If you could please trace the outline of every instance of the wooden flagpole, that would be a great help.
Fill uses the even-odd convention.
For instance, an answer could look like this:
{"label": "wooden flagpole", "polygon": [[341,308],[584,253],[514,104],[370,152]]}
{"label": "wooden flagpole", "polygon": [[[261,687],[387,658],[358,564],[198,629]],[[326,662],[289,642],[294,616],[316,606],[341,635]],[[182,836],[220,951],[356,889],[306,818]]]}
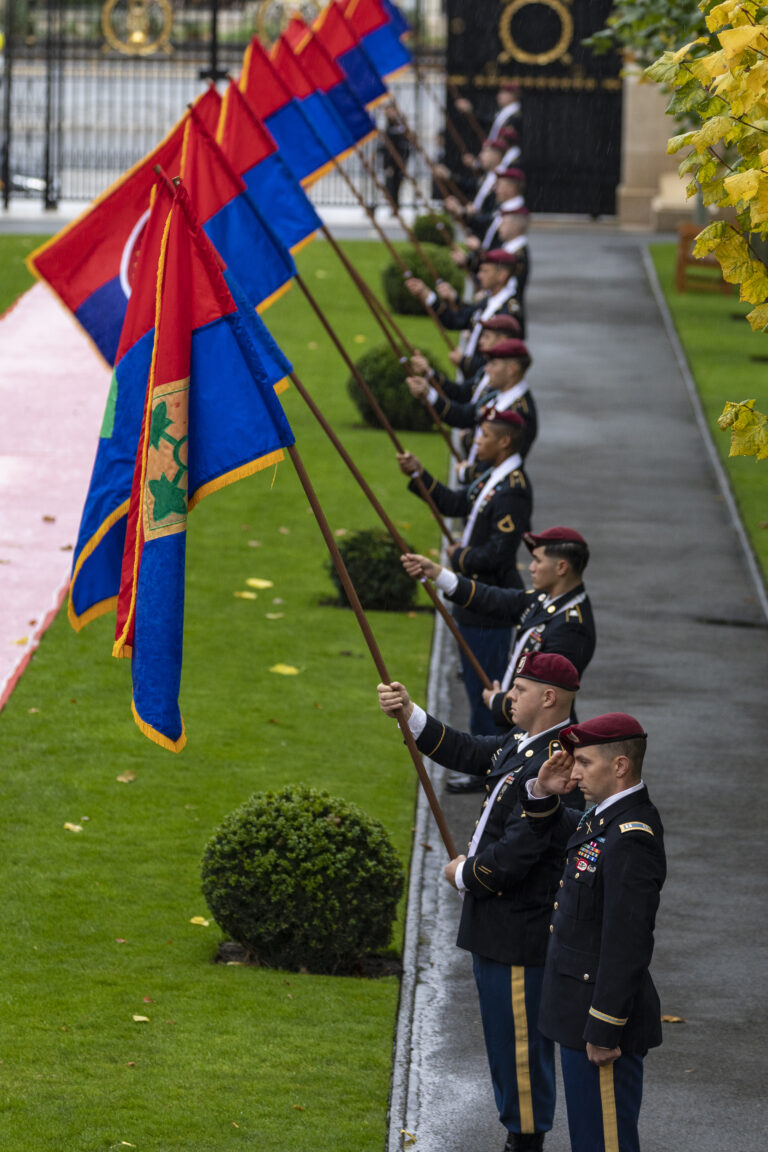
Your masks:
{"label": "wooden flagpole", "polygon": [[[395,543],[402,552],[409,552],[408,545],[369,485],[318,406],[296,374],[292,372],[290,377],[298,391],[359,485]],[[460,647],[467,657],[485,688],[492,689],[492,684],[480,663],[432,584],[428,580],[424,579],[420,581]]]}
{"label": "wooden flagpole", "polygon": [[[392,682],[385,663],[368,621],[317,496],[295,444],[286,449],[291,459],[321,531],[333,563],[362,632],[372,658],[382,682],[388,684]],[[397,719],[450,860],[455,859],[457,852],[445,816],[438,801],[431,781],[404,714],[404,710],[400,708]]]}

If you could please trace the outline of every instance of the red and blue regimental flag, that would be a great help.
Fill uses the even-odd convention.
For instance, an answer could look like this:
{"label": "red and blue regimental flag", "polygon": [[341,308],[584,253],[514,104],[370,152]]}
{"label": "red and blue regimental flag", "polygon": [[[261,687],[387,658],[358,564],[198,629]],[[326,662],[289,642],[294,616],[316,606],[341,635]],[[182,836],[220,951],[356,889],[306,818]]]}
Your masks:
{"label": "red and blue regimental flag", "polygon": [[376,126],[346,78],[345,74],[310,28],[299,15],[293,15],[283,33],[283,39],[291,48],[315,89],[323,93],[340,121],[351,137],[355,145],[361,144],[376,135]]}
{"label": "red and blue regimental flag", "polygon": [[[311,121],[302,102],[285,80],[258,38],[254,37],[245,52],[238,86],[256,115],[260,118],[277,143],[281,155],[296,178],[305,186],[312,184],[333,166],[334,153]],[[341,147],[346,148],[346,144],[342,140]]]}
{"label": "red and blue regimental flag", "polygon": [[400,37],[408,27],[407,22],[395,6],[386,7],[383,0],[347,0],[343,5],[344,13],[380,75],[386,79],[411,62],[410,52],[401,42]]}
{"label": "red and blue regimental flag", "polygon": [[[221,148],[228,161],[242,178],[249,197],[260,211],[264,222],[291,252],[295,252],[314,237],[322,222],[298,180],[278,150],[273,138],[235,82],[231,81],[224,96],[217,136]],[[216,238],[206,226],[206,232],[219,248]]]}
{"label": "red and blue regimental flag", "polygon": [[270,48],[270,59],[293,94],[317,136],[322,142],[328,158],[340,161],[354,150],[356,143],[349,129],[340,119],[330,102],[326,93],[317,87],[308,75],[304,67],[282,34]]}
{"label": "red and blue regimental flag", "polygon": [[[202,222],[251,303],[262,310],[288,287],[296,269],[287,249],[313,235],[321,223],[301,190],[283,189],[280,205],[272,214],[277,227],[285,217],[289,224],[288,239],[259,220],[247,200],[245,183],[234,179],[213,141],[222,112],[222,101],[215,89],[209,89],[188,111],[167,139],[96,200],[82,216],[29,257],[31,269],[48,283],[72,311],[109,364],[114,364],[149,210],[149,196],[155,180],[155,164],[174,175],[182,175],[193,190]],[[250,163],[270,166],[277,145],[265,130],[259,136],[250,128],[245,145]]]}
{"label": "red and blue regimental flag", "polygon": [[155,311],[149,353],[136,362],[143,402],[128,511],[113,654],[132,658],[133,714],[141,730],[156,743],[179,752],[186,741],[178,700],[182,661],[186,529],[188,512],[207,494],[279,461],[295,439],[277,398],[266,362],[274,356],[274,346],[266,345],[264,327],[251,309],[239,307],[212,244],[198,224],[185,189],[180,183],[170,196],[164,185],[154,199],[126,326],[131,327],[133,310],[140,314],[139,330],[148,311]]}
{"label": "red and blue regimental flag", "polygon": [[[131,492],[136,449],[141,426],[147,376],[151,360],[155,319],[153,291],[138,281],[148,267],[153,284],[159,256],[160,240],[158,229],[150,230],[151,213],[147,219],[136,267],[136,291],[130,293],[93,468],[74,553],[68,610],[70,622],[76,630],[114,607],[119,589],[128,504]],[[219,191],[223,195],[233,188],[239,193],[242,183],[217,161],[216,151],[205,149],[205,139],[190,126],[191,140],[185,159],[192,180],[202,164],[207,170],[206,178],[227,184]],[[258,213],[251,204],[248,219],[227,242],[243,246],[242,260],[263,258],[265,247]],[[260,338],[268,380],[280,391],[290,367],[258,320],[254,319],[262,334]],[[292,261],[284,248],[274,240],[275,260],[292,267]],[[251,247],[248,237],[254,234],[259,242]],[[255,262],[251,275],[257,275],[259,265]],[[243,299],[246,310],[252,301]],[[208,185],[200,181],[201,191]]]}
{"label": "red and blue regimental flag", "polygon": [[345,16],[340,5],[333,0],[319,14],[312,24],[314,35],[328,54],[342,70],[358,99],[370,108],[388,97],[387,88]]}
{"label": "red and blue regimental flag", "polygon": [[[46,282],[80,323],[108,364],[114,363],[138,253],[138,245],[146,220],[150,191],[155,178],[152,170],[157,163],[173,175],[180,174],[185,127],[190,115],[189,110],[158,146],[130,169],[91,204],[86,211],[27,258],[32,273]],[[210,130],[214,132],[220,112],[220,97],[211,87],[194,103],[197,112]]]}

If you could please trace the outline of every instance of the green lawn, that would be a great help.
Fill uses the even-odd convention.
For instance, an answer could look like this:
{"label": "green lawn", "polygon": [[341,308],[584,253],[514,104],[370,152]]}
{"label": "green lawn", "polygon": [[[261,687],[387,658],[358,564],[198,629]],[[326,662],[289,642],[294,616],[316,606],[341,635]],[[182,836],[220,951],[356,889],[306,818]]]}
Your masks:
{"label": "green lawn", "polygon": [[753,458],[729,457],[730,434],[719,430],[717,419],[727,402],[756,398],[758,410],[768,414],[768,334],[752,332],[744,317],[752,306],[738,303],[738,296],[699,291],[680,294],[674,289],[674,267],[677,247],[673,244],[651,244],[650,250],[666,299],[698,389],[712,437],[730,480],[744,525],[764,574],[768,579],[768,465]]}
{"label": "green lawn", "polygon": [[[61,612],[1,716],[4,930],[0,944],[2,1039],[0,1046],[0,1146],[19,1152],[100,1152],[132,1146],[145,1152],[217,1152],[245,1147],[264,1152],[379,1152],[383,1145],[398,985],[396,979],[329,978],[212,964],[221,933],[189,922],[207,912],[200,892],[199,861],[204,844],[219,820],[252,792],[305,782],[352,800],[385,823],[404,862],[409,858],[416,776],[395,727],[376,710],[376,673],[351,612],[320,603],[333,594],[322,539],[288,461],[206,499],[190,518],[182,707],[189,745],[176,757],[142,737],[130,715],[130,665],[110,658],[114,617],[102,618],[76,636]],[[264,318],[408,539],[422,551],[438,543],[425,506],[408,494],[384,433],[361,427],[345,389],[346,373],[295,286]],[[301,452],[335,531],[371,526],[377,520],[293,389],[282,397]],[[356,355],[379,342],[377,332],[327,245],[317,241],[302,253],[300,266]],[[390,672],[424,696],[432,626],[430,613],[371,615]],[[445,447],[435,434],[407,435],[404,442],[440,473],[445,469]],[[374,242],[347,246],[359,268],[375,286],[384,258]],[[0,279],[33,241],[0,237]],[[414,318],[404,325],[415,340],[441,354],[428,321]],[[255,600],[238,598],[250,576],[275,582]],[[289,677],[268,672],[278,662],[297,666],[300,674]],[[130,769],[134,782],[118,781]]]}
{"label": "green lawn", "polygon": [[19,295],[32,285],[34,279],[27,269],[24,260],[45,238],[37,235],[25,235],[0,235],[0,317],[12,305]]}

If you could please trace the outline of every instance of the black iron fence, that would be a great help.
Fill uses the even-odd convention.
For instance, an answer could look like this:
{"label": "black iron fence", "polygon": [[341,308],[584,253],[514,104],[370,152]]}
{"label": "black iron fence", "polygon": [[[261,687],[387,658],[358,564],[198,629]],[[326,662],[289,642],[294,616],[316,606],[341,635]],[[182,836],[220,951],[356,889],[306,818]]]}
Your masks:
{"label": "black iron fence", "polygon": [[[14,199],[31,196],[54,208],[60,200],[88,201],[99,194],[162,139],[210,77],[217,80],[239,72],[244,50],[255,32],[269,40],[279,31],[280,6],[276,3],[239,0],[59,0],[1,0],[3,43],[0,55],[0,177],[4,206]],[[437,101],[418,89],[414,72],[394,79],[397,97],[428,149],[434,150],[441,119]],[[313,200],[322,205],[352,204],[352,196],[341,177],[332,173],[313,188]],[[439,56],[421,59],[420,77],[442,101],[444,72]],[[359,183],[369,204],[381,199],[357,156],[347,161],[349,174]],[[430,177],[423,160],[414,156],[409,165],[427,191]],[[367,160],[375,160],[375,144],[367,145]],[[304,4],[306,16],[315,15],[316,4]],[[404,185],[402,202],[412,199]]]}

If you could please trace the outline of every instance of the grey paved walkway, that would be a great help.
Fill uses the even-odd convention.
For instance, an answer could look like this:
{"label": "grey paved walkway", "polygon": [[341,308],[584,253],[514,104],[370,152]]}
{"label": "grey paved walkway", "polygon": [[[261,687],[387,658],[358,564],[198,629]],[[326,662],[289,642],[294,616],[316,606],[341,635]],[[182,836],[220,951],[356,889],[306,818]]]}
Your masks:
{"label": "grey paved walkway", "polygon": [[[542,429],[528,466],[536,494],[535,525],[572,524],[583,531],[593,550],[587,577],[598,624],[598,649],[578,701],[581,716],[622,709],[639,716],[651,734],[645,777],[666,825],[669,877],[662,899],[653,969],[665,1013],[685,1017],[685,1023],[665,1025],[665,1043],[648,1057],[641,1134],[644,1152],[762,1152],[768,1145],[766,992],[766,697],[768,646],[765,615],[717,483],[643,265],[643,239],[603,230],[540,231],[533,236],[533,277],[529,294],[530,342],[535,359],[532,376]],[[393,1086],[389,1152],[402,1147],[401,1128],[416,1135],[415,1152],[500,1152],[505,1137],[496,1118],[485,1060],[469,957],[454,947],[459,908],[457,895],[441,879],[444,850],[425,816],[412,878],[409,974],[404,984],[398,1057]],[[456,679],[451,642],[437,638],[430,696],[436,714],[464,727],[463,693]],[[445,806],[458,844],[464,844],[474,822],[477,798],[445,796]],[[569,1152],[561,1094],[548,1152]]]}

